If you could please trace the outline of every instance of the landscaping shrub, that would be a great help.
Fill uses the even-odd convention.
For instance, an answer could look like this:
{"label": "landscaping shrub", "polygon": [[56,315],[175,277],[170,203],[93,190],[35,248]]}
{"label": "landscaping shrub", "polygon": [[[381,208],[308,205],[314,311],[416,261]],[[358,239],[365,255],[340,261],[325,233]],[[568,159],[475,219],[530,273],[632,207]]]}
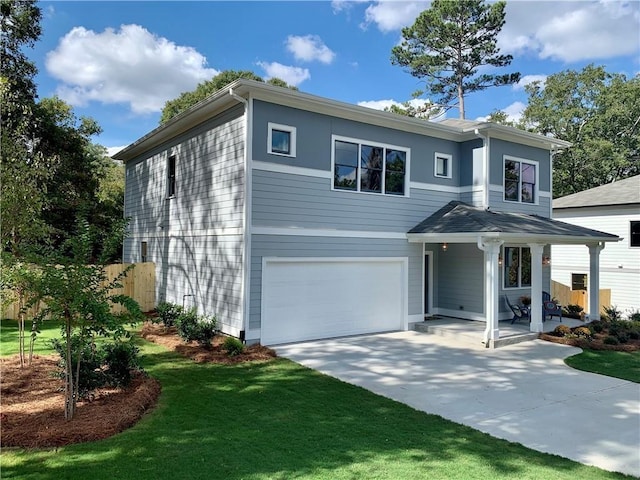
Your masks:
{"label": "landscaping shrub", "polygon": [[131,381],[133,371],[140,371],[141,369],[139,362],[139,348],[130,341],[121,342],[109,343],[100,348],[103,358],[103,364],[105,368],[104,374],[106,375],[108,384],[115,387],[126,387]]}
{"label": "landscaping shrub", "polygon": [[223,348],[229,356],[236,356],[240,354],[244,351],[244,344],[238,339],[234,337],[227,337],[223,344]]}
{"label": "landscaping shrub", "polygon": [[620,343],[618,339],[615,336],[609,335],[603,340],[603,343],[609,345],[617,345]]}
{"label": "landscaping shrub", "polygon": [[634,311],[630,311],[629,315],[628,316],[628,320],[634,322],[640,322],[640,310],[636,310]]}
{"label": "landscaping shrub", "polygon": [[607,307],[603,307],[604,311],[603,319],[611,322],[618,321],[622,319],[622,311],[618,310],[616,306],[611,306]]}
{"label": "landscaping shrub", "polygon": [[598,320],[595,320],[588,325],[592,334],[600,333],[604,330],[604,326],[602,322]]}
{"label": "landscaping shrub", "polygon": [[183,312],[182,306],[169,302],[160,302],[156,308],[156,312],[158,316],[155,321],[160,321],[165,325],[166,329],[175,325],[178,318]]}
{"label": "landscaping shrub", "polygon": [[[78,336],[72,336],[72,366],[74,373],[77,366],[78,353],[82,352],[80,364],[80,373],[78,387],[78,397],[83,399],[90,398],[93,391],[99,388],[107,386],[120,387],[125,387],[130,383],[132,371],[140,371],[139,358],[139,349],[132,343],[128,341],[122,341],[110,342],[98,348],[90,339],[82,339]],[[52,346],[60,356],[58,378],[65,378],[66,342],[60,339],[53,339],[51,342]]]}
{"label": "landscaping shrub", "polygon": [[574,329],[573,330],[573,334],[574,334],[579,337],[584,338],[590,339],[591,337],[591,330],[585,326],[581,326]]}
{"label": "landscaping shrub", "polygon": [[211,341],[215,335],[216,327],[217,323],[215,317],[211,317],[199,316],[194,308],[181,312],[176,321],[179,336],[186,342],[194,341],[198,342],[201,346],[207,347],[211,347]]}
{"label": "landscaping shrub", "polygon": [[557,326],[554,330],[554,334],[558,336],[565,336],[571,334],[571,329],[566,325],[561,324]]}
{"label": "landscaping shrub", "polygon": [[573,305],[569,304],[571,305],[567,305],[567,307],[563,309],[563,315],[570,318],[574,318],[579,319],[580,315],[583,310],[582,306],[577,305]]}

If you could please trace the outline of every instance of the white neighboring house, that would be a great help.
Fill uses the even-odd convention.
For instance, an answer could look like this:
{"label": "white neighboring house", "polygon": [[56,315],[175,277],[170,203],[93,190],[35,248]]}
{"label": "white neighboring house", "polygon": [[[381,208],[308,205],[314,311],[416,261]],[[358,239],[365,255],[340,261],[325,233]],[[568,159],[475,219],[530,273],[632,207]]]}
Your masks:
{"label": "white neighboring house", "polygon": [[[611,289],[611,303],[624,313],[640,309],[640,175],[622,180],[553,200],[553,218],[587,228],[612,233],[622,238],[620,242],[607,244],[600,256],[600,289]],[[588,291],[589,251],[585,246],[575,245],[552,245],[552,280],[571,286],[575,291],[583,285]]]}

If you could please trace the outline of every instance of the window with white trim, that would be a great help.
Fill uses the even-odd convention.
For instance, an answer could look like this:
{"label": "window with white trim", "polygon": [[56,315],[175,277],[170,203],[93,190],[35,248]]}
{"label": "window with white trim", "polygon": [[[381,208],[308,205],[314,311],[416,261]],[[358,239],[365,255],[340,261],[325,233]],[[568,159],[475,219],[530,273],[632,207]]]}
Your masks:
{"label": "window with white trim", "polygon": [[407,177],[409,154],[409,149],[388,145],[334,136],[333,141],[333,189],[401,196],[405,196],[408,192]]}
{"label": "window with white trim", "polygon": [[504,247],[503,276],[504,284],[504,288],[518,288],[531,286],[531,252],[529,247]]}
{"label": "window with white trim", "polygon": [[268,127],[267,152],[271,154],[292,157],[296,157],[296,127],[268,122]]}
{"label": "window with white trim", "polygon": [[434,169],[434,176],[442,178],[452,178],[452,171],[451,173],[452,165],[452,155],[439,153],[435,152]]}
{"label": "window with white trim", "polygon": [[526,203],[537,203],[538,163],[536,162],[505,156],[504,159],[504,200],[508,201]]}

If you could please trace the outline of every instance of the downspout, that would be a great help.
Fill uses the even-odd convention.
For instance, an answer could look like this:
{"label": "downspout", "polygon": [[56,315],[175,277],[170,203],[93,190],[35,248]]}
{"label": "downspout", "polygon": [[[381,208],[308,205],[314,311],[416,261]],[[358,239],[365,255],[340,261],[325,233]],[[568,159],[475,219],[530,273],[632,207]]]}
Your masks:
{"label": "downspout", "polygon": [[479,129],[475,129],[474,134],[482,139],[483,143],[483,198],[482,209],[488,210],[490,206],[489,199],[489,188],[490,184],[489,175],[490,143],[490,138],[488,135],[484,135],[480,133]]}
{"label": "downspout", "polygon": [[242,295],[243,299],[242,327],[238,335],[241,341],[245,341],[249,326],[250,305],[251,249],[251,204],[252,176],[250,161],[251,157],[251,131],[252,127],[251,110],[251,102],[244,98],[234,93],[233,88],[229,88],[229,95],[244,105],[244,165],[245,173],[244,177],[245,181],[244,188],[243,211],[243,272]]}

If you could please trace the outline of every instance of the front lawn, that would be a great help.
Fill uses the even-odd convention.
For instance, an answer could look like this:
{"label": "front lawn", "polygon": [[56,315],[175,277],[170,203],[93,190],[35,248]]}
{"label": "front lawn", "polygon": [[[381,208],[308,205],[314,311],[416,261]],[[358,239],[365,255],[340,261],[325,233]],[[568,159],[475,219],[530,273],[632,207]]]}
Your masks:
{"label": "front lawn", "polygon": [[640,384],[640,351],[630,352],[599,350],[585,350],[581,353],[567,358],[564,362],[571,367],[576,369],[600,374],[635,382]]}
{"label": "front lawn", "polygon": [[41,480],[90,478],[95,479],[256,479],[502,479],[612,479],[625,477],[555,456],[538,452],[425,413],[315,372],[285,359],[233,365],[198,364],[156,345],[141,341],[146,371],[162,382],[163,391],[157,408],[134,427],[107,440],[47,450],[2,449],[2,479]]}

